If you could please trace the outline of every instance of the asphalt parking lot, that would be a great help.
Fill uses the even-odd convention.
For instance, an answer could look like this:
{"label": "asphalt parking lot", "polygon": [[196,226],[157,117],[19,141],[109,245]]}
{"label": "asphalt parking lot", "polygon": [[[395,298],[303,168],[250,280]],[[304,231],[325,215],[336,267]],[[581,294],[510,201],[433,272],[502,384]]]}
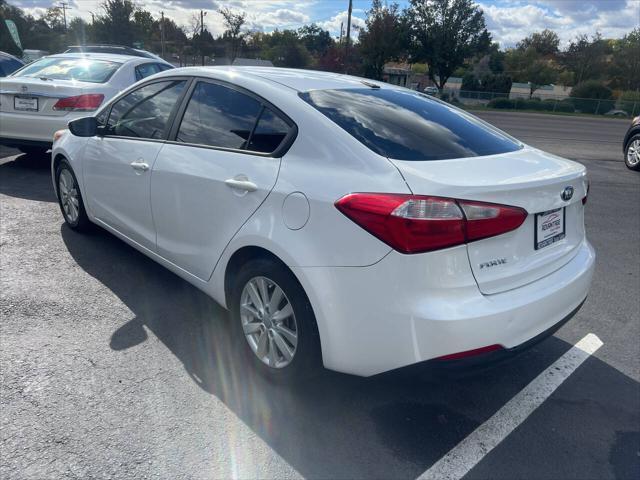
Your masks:
{"label": "asphalt parking lot", "polygon": [[[591,293],[580,312],[552,337],[508,363],[488,368],[449,372],[418,367],[365,379],[327,372],[301,390],[270,384],[250,374],[231,347],[226,313],[202,293],[102,230],[83,237],[65,227],[53,194],[47,158],[31,158],[6,149],[0,152],[0,478],[354,478],[411,479],[430,474],[435,463],[471,435],[486,446],[481,427],[502,411],[504,424],[521,410],[507,408],[530,383],[535,397],[536,377],[573,350],[571,346],[593,333],[603,345],[583,362],[529,415],[525,415],[493,450],[484,449],[465,478],[545,479],[640,478],[640,173],[628,171],[621,160],[621,141],[629,121],[514,113],[481,113],[482,117],[532,145],[585,163],[592,181],[586,216],[587,233],[597,252],[597,268]],[[458,478],[446,464],[438,477]]]}

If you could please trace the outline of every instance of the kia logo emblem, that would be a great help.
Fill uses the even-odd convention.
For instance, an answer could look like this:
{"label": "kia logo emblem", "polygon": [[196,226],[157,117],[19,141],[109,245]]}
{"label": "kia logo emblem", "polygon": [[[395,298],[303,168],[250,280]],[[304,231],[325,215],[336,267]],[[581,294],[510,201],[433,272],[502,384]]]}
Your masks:
{"label": "kia logo emblem", "polygon": [[26,85],[22,85],[21,87],[21,91],[23,92],[27,92],[28,88]]}
{"label": "kia logo emblem", "polygon": [[574,192],[574,188],[571,186],[566,186],[561,195],[562,200],[567,201],[569,201],[572,197]]}

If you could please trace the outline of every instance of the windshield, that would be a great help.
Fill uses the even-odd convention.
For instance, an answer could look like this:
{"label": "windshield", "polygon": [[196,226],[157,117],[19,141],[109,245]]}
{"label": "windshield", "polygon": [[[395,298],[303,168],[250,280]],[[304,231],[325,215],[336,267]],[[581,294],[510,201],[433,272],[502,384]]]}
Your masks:
{"label": "windshield", "polygon": [[469,114],[422,94],[410,90],[361,88],[338,90],[318,90],[299,94],[302,98],[376,153],[392,159],[405,160],[437,160],[498,154],[518,150],[523,146],[507,135]]}
{"label": "windshield", "polygon": [[110,61],[82,58],[62,58],[50,57],[41,59],[24,68],[13,75],[16,77],[31,77],[66,80],[74,80],[95,83],[105,83],[122,64]]}

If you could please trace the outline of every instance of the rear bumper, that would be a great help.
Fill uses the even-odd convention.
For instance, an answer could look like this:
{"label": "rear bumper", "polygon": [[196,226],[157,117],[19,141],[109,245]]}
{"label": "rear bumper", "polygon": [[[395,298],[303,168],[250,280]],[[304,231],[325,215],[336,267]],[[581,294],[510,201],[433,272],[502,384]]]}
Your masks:
{"label": "rear bumper", "polygon": [[367,376],[452,354],[497,344],[508,350],[526,348],[533,339],[568,319],[585,300],[593,275],[596,254],[585,239],[572,260],[556,271],[534,282],[506,292],[492,295],[481,294],[471,273],[465,247],[419,255],[403,255],[393,252],[376,264],[365,268],[293,268],[309,297],[315,312],[321,337],[324,364],[327,368],[353,374]]}
{"label": "rear bumper", "polygon": [[10,113],[2,112],[0,115],[0,139],[3,145],[12,146],[31,145],[46,146],[51,147],[53,139],[53,134],[58,130],[67,128],[68,122],[75,119],[83,116],[87,116],[87,112],[71,112],[61,116],[50,116],[16,113]]}

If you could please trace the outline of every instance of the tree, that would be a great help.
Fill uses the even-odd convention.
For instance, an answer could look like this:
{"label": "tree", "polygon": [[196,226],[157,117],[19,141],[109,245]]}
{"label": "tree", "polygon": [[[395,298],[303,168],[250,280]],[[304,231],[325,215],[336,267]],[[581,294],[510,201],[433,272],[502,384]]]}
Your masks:
{"label": "tree", "polygon": [[389,6],[383,6],[381,0],[373,0],[371,9],[367,13],[366,28],[360,30],[359,37],[359,44],[362,57],[365,76],[378,80],[382,80],[385,64],[389,61],[398,57],[402,49],[402,42],[401,21],[397,3]]}
{"label": "tree", "polygon": [[244,35],[240,32],[246,20],[246,13],[235,13],[228,8],[224,8],[218,11],[223,17],[224,24],[226,28],[223,37],[227,40],[228,46],[228,56],[232,64],[239,54]]}
{"label": "tree", "polygon": [[105,15],[98,16],[94,24],[96,40],[109,43],[120,44],[131,46],[136,38],[135,25],[132,19],[133,15],[136,10],[135,6],[131,0],[106,0],[101,6]]}
{"label": "tree", "polygon": [[309,64],[311,59],[309,53],[306,48],[301,42],[297,31],[291,30],[275,30],[269,35],[265,35],[265,42],[262,53],[264,57],[269,58],[276,66],[280,66],[294,68],[304,68]]}
{"label": "tree", "polygon": [[532,98],[534,92],[540,87],[555,82],[558,74],[558,70],[552,62],[544,59],[536,59],[525,69],[525,73],[528,79],[529,87],[530,89],[529,98]]}
{"label": "tree", "polygon": [[606,74],[607,62],[606,56],[609,49],[607,42],[603,40],[599,32],[590,39],[587,35],[581,35],[571,42],[566,51],[561,54],[561,62],[565,67],[573,76],[571,86],[591,79],[597,79]]}
{"label": "tree", "polygon": [[613,52],[613,60],[612,71],[614,79],[614,83],[616,86],[626,90],[640,90],[640,28],[636,28],[621,39],[614,43]]}
{"label": "tree", "polygon": [[448,79],[456,69],[463,64],[465,60],[487,51],[491,42],[490,36],[486,28],[483,13],[472,0],[411,0],[410,6],[407,12],[407,22],[410,28],[410,37],[412,45],[413,56],[416,61],[425,60],[429,65],[429,77],[442,89]]}
{"label": "tree", "polygon": [[560,41],[557,34],[549,29],[546,29],[541,32],[536,32],[525,38],[517,44],[517,48],[523,51],[532,48],[539,54],[542,56],[552,56],[558,54]]}
{"label": "tree", "polygon": [[46,13],[43,14],[41,18],[49,27],[51,29],[60,32],[64,32],[65,28],[63,10],[59,7],[52,7],[47,9]]}
{"label": "tree", "polygon": [[310,53],[317,56],[321,56],[325,54],[329,48],[334,44],[333,40],[329,31],[324,30],[315,24],[306,25],[298,29],[298,36],[308,51]]}
{"label": "tree", "polygon": [[70,22],[68,27],[67,38],[70,44],[86,44],[88,39],[88,26],[84,20],[79,17],[74,17]]}
{"label": "tree", "polygon": [[524,50],[520,48],[512,49],[506,52],[505,61],[506,73],[512,77],[515,82],[528,83],[530,88],[529,97],[531,98],[534,92],[541,86],[546,85],[555,81],[559,72],[555,63],[552,59],[543,58],[539,52],[533,47],[529,47]]}

